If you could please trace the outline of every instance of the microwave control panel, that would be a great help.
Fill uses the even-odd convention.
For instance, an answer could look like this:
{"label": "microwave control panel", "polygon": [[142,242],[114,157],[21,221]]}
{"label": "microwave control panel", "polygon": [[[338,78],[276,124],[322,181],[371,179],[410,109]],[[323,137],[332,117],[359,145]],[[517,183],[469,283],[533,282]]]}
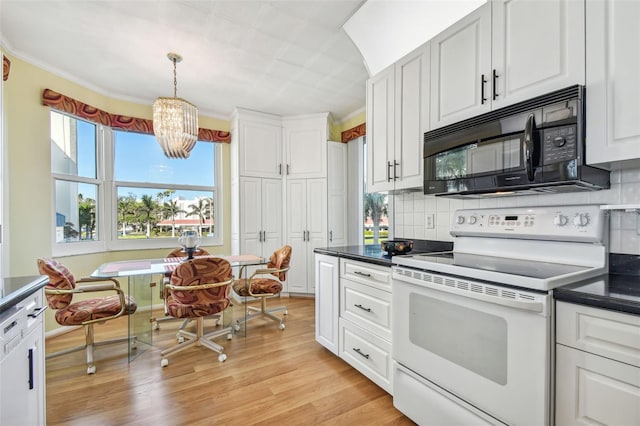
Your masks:
{"label": "microwave control panel", "polygon": [[542,130],[542,164],[547,165],[555,163],[574,160],[577,156],[577,125],[569,125]]}

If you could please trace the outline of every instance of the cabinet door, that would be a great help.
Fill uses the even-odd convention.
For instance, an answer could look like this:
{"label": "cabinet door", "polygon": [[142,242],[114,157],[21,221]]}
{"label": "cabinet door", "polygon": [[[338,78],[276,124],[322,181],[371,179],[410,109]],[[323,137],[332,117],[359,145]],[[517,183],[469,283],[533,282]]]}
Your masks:
{"label": "cabinet door", "polygon": [[307,217],[307,188],[305,179],[288,179],[286,186],[286,203],[287,207],[286,220],[287,242],[292,248],[292,254],[290,264],[290,269],[287,276],[288,290],[290,292],[306,293],[307,289],[307,225],[306,221]]}
{"label": "cabinet door", "polygon": [[280,177],[282,173],[282,129],[280,125],[257,121],[244,120],[240,122],[239,131],[239,145],[240,143],[239,167],[240,175],[244,176],[274,178]]}
{"label": "cabinet door", "polygon": [[391,175],[394,158],[394,122],[395,118],[394,97],[394,66],[392,65],[370,79],[367,83],[367,97],[366,101],[367,127],[367,192],[376,192],[392,190],[394,186]]}
{"label": "cabinet door", "polygon": [[327,123],[326,116],[324,120],[315,118],[306,120],[286,121],[284,130],[287,161],[285,171],[288,178],[317,178],[326,177],[327,163],[327,136],[326,132]]}
{"label": "cabinet door", "polygon": [[640,122],[639,118],[640,104],[640,2],[636,1],[614,0],[600,1],[586,1],[586,24],[588,29],[586,40],[588,52],[586,73],[587,89],[587,127],[586,160],[588,164],[605,164],[616,161],[624,161],[619,165],[640,167]]}
{"label": "cabinet door", "polygon": [[261,186],[261,218],[263,234],[262,249],[263,256],[270,256],[274,251],[282,246],[283,207],[282,181],[279,179],[262,179]]}
{"label": "cabinet door", "polygon": [[240,203],[239,209],[240,219],[240,253],[249,253],[258,255],[262,255],[262,238],[261,234],[262,230],[262,180],[257,178],[241,178],[239,187]]}
{"label": "cabinet door", "polygon": [[491,70],[491,4],[487,3],[479,8],[431,39],[431,112],[430,125],[432,129],[468,118],[490,110]]}
{"label": "cabinet door", "polygon": [[585,83],[585,5],[583,1],[567,0],[544,1],[520,0],[492,0],[492,61],[491,92],[492,110],[572,85]]}
{"label": "cabinet door", "polygon": [[395,63],[395,135],[394,158],[397,164],[393,169],[395,189],[405,189],[423,186],[423,135],[429,128],[429,78],[430,45],[427,43]]}
{"label": "cabinet door", "polygon": [[306,218],[308,234],[306,252],[307,274],[306,280],[307,284],[306,293],[315,293],[315,287],[314,256],[313,249],[327,246],[327,183],[326,179],[311,179],[307,181],[307,205]]}
{"label": "cabinet door", "polygon": [[556,425],[640,425],[640,368],[561,345],[556,345]]}
{"label": "cabinet door", "polygon": [[330,256],[316,254],[315,257],[315,307],[316,314],[315,319],[315,337],[318,342],[335,354],[339,356],[338,341],[339,296],[339,258]]}
{"label": "cabinet door", "polygon": [[348,182],[347,175],[347,152],[348,146],[346,143],[328,142],[328,176],[327,180],[328,192],[328,206],[327,210],[328,214],[328,246],[342,246],[347,245],[347,186]]}

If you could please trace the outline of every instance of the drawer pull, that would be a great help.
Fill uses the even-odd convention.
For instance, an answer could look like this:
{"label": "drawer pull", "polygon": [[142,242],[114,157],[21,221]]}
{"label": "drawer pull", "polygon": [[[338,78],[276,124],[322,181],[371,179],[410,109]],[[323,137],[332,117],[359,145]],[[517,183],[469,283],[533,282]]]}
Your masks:
{"label": "drawer pull", "polygon": [[354,306],[358,308],[367,312],[371,312],[371,308],[366,308],[364,307],[360,304],[354,304]]}
{"label": "drawer pull", "polygon": [[370,355],[369,354],[365,354],[358,348],[353,348],[353,352],[354,351],[366,359],[369,359],[370,357]]}
{"label": "drawer pull", "polygon": [[370,273],[366,273],[359,271],[354,271],[354,274],[360,275],[366,277],[371,277],[371,274]]}

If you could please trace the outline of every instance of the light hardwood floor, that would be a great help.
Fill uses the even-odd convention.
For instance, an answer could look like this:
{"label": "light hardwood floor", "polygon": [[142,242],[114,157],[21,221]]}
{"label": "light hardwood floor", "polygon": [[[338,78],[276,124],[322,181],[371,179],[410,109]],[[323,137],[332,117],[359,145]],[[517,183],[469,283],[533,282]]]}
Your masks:
{"label": "light hardwood floor", "polygon": [[[269,301],[273,305],[283,303],[289,307],[285,331],[278,330],[276,322],[256,319],[249,323],[246,337],[236,336],[229,342],[223,337],[217,340],[224,347],[229,359],[222,363],[218,362],[216,353],[201,347],[192,348],[170,357],[170,364],[162,369],[160,351],[174,344],[178,322],[163,323],[154,338],[156,345],[128,364],[125,344],[97,347],[96,353],[97,374],[87,376],[83,351],[47,360],[47,425],[207,425],[211,424],[230,425],[275,424],[283,425],[350,424],[382,424],[413,425],[411,421],[393,407],[392,397],[349,365],[317,343],[314,336],[314,300],[310,298],[285,298]],[[81,329],[46,340],[47,353],[81,344],[85,338]],[[126,334],[126,319],[96,326],[96,340]]]}

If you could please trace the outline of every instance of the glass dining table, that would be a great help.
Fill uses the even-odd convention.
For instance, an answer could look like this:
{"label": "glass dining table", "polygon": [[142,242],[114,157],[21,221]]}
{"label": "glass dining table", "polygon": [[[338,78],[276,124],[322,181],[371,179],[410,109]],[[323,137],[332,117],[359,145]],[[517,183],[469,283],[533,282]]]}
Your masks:
{"label": "glass dining table", "polygon": [[[167,258],[115,261],[102,264],[90,275],[95,278],[113,278],[122,280],[126,279],[126,293],[135,299],[138,307],[135,313],[128,317],[128,335],[129,339],[128,358],[130,362],[153,346],[154,337],[159,333],[158,327],[153,327],[158,315],[164,315],[163,302],[161,295],[161,284],[165,275],[173,272],[179,264],[186,260],[186,256],[182,258]],[[243,321],[237,321],[247,315],[247,299],[236,294],[232,290],[232,304],[224,313],[222,327],[232,326],[235,335],[246,336],[246,328]],[[234,278],[239,279],[246,277],[248,273],[247,268],[268,264],[269,259],[254,255],[245,254],[243,255],[212,255],[199,257],[212,257],[223,258],[229,261],[234,271]]]}

